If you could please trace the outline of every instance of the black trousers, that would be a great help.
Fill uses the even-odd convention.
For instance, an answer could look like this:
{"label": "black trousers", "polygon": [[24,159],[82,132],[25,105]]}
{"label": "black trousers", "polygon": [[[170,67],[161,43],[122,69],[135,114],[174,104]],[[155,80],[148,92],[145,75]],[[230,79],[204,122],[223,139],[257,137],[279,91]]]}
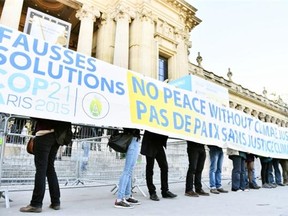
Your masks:
{"label": "black trousers", "polygon": [[150,157],[146,156],[146,182],[148,189],[150,195],[155,194],[156,194],[156,188],[154,184],[153,183],[153,177],[154,171],[153,173],[155,158],[156,160],[160,168],[161,184],[161,192],[162,194],[168,191],[169,190],[168,185],[168,165],[166,155],[163,147],[156,155],[154,159],[154,157]]}
{"label": "black trousers", "polygon": [[60,192],[58,180],[57,175],[55,171],[54,164],[55,159],[59,146],[56,141],[54,133],[50,133],[42,136],[36,136],[34,146],[34,159],[36,170],[33,193],[30,205],[34,207],[42,207],[42,202],[44,197],[46,186],[46,176],[48,183],[51,203],[55,205],[60,204]]}
{"label": "black trousers", "polygon": [[194,144],[192,143],[187,145],[187,154],[188,152],[189,165],[186,177],[186,185],[185,192],[188,192],[193,190],[193,186],[195,185],[195,190],[198,191],[202,189],[202,185],[201,181],[202,177],[202,173],[204,166],[206,158],[206,154],[205,150],[204,145],[200,144]]}

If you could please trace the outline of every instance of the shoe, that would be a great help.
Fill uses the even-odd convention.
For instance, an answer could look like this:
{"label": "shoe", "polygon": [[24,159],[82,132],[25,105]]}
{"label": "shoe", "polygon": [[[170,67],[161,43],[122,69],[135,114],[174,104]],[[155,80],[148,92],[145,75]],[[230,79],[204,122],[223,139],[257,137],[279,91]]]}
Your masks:
{"label": "shoe", "polygon": [[155,201],[159,201],[160,200],[158,196],[156,195],[158,194],[151,194],[150,197],[151,200]]}
{"label": "shoe", "polygon": [[268,183],[271,188],[276,188],[277,186],[277,184],[273,183]]}
{"label": "shoe", "polygon": [[60,210],[60,204],[50,204],[49,208],[56,210]]}
{"label": "shoe", "polygon": [[20,210],[20,212],[27,212],[38,213],[42,212],[42,208],[40,207],[34,207],[30,205],[29,205],[25,207],[21,207]]}
{"label": "shoe", "polygon": [[165,198],[173,198],[177,197],[177,195],[172,193],[173,192],[168,191],[164,193],[162,193],[162,197]]}
{"label": "shoe", "polygon": [[251,190],[244,188],[246,189],[242,189],[243,192],[249,192]]}
{"label": "shoe", "polygon": [[211,188],[210,193],[216,194],[220,194],[220,192],[216,189],[212,189]]}
{"label": "shoe", "polygon": [[195,192],[193,190],[191,191],[187,192],[186,191],[185,196],[195,197],[199,197],[199,194]]}
{"label": "shoe", "polygon": [[248,187],[251,189],[260,189],[261,187],[257,185],[253,184],[252,184]]}
{"label": "shoe", "polygon": [[129,197],[129,198],[125,200],[130,204],[136,205],[140,205],[141,203],[141,202],[133,197]]}
{"label": "shoe", "polygon": [[284,184],[280,183],[276,185],[280,186],[286,186]]}
{"label": "shoe", "polygon": [[210,194],[206,192],[202,189],[200,190],[196,190],[196,193],[203,196],[209,196]]}
{"label": "shoe", "polygon": [[262,188],[267,188],[271,189],[272,187],[268,184],[266,183],[262,185]]}
{"label": "shoe", "polygon": [[217,191],[221,193],[228,193],[228,191],[223,189],[224,188],[217,188]]}
{"label": "shoe", "polygon": [[124,199],[120,200],[122,201],[117,202],[117,199],[115,202],[114,207],[117,208],[130,209],[135,207],[133,206],[132,206]]}
{"label": "shoe", "polygon": [[242,192],[244,190],[238,189],[233,189],[232,187],[231,191],[236,192]]}

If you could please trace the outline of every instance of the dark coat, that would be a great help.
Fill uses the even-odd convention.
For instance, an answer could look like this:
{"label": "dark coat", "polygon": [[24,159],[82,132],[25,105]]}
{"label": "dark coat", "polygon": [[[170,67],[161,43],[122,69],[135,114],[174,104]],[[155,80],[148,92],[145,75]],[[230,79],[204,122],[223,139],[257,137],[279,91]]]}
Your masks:
{"label": "dark coat", "polygon": [[145,130],[142,141],[141,149],[140,153],[143,155],[150,157],[155,157],[159,150],[160,148],[161,150],[164,146],[166,149],[167,139],[168,141],[168,136],[163,135],[155,133]]}

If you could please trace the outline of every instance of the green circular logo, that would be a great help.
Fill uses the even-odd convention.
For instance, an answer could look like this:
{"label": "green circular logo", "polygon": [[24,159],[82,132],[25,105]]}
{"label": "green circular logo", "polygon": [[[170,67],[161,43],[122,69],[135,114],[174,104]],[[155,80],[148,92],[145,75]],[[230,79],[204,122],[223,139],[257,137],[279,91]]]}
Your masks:
{"label": "green circular logo", "polygon": [[102,105],[99,99],[95,98],[93,98],[90,103],[90,104],[89,108],[92,115],[92,116],[96,117],[100,115],[102,111]]}

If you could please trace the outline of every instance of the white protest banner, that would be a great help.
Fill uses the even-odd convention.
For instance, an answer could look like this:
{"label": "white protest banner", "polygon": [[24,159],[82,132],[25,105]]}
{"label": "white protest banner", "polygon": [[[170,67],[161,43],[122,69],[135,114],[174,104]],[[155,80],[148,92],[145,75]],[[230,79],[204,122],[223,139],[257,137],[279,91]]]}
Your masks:
{"label": "white protest banner", "polygon": [[171,137],[207,144],[232,147],[236,149],[261,155],[282,158],[288,158],[288,129],[265,123],[236,110],[220,106],[206,98],[202,98],[189,91],[180,89],[165,83],[107,63],[86,55],[81,54],[57,45],[51,44],[7,27],[0,25],[0,112],[36,117],[67,121],[98,126],[131,127],[150,130],[154,132],[167,135]]}

